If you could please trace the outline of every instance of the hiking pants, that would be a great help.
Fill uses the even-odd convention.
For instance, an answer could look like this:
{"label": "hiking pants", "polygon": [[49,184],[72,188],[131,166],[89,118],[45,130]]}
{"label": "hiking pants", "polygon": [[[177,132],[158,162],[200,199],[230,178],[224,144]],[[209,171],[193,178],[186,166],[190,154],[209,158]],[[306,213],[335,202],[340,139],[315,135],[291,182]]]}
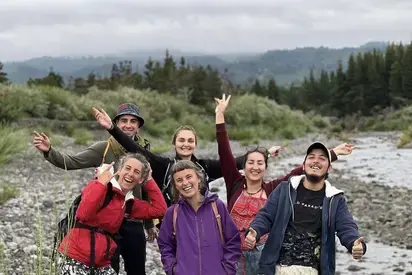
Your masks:
{"label": "hiking pants", "polygon": [[[90,273],[90,268],[84,264],[68,257],[62,256],[65,258],[64,259],[63,263],[59,266],[59,270],[58,274],[63,275],[89,275]],[[112,267],[108,266],[104,267],[94,269],[94,274],[97,275],[114,275],[116,274]]]}
{"label": "hiking pants", "polygon": [[146,238],[144,230],[143,223],[128,221],[125,220],[122,225],[119,231],[119,237],[117,240],[118,248],[114,256],[112,257],[111,262],[112,267],[119,273],[120,267],[119,258],[119,254],[121,255],[124,261],[125,266],[125,270],[127,273],[127,275],[146,275],[145,269],[146,255]]}

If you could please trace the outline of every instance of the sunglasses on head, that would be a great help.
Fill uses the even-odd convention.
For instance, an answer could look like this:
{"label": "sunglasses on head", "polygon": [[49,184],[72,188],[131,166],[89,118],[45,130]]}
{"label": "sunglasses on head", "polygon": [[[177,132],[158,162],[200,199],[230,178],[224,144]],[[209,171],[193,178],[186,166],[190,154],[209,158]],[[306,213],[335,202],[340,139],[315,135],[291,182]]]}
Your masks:
{"label": "sunglasses on head", "polygon": [[269,158],[270,154],[270,153],[267,148],[266,148],[262,146],[251,146],[247,148],[247,153],[251,153],[256,152],[262,153],[265,156]]}

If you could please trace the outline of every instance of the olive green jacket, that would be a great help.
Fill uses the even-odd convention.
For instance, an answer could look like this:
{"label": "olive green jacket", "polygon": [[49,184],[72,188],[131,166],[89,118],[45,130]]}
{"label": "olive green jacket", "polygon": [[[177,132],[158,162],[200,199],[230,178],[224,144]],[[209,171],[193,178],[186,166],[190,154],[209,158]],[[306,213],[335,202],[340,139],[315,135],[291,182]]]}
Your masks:
{"label": "olive green jacket", "polygon": [[[65,154],[58,151],[51,146],[49,152],[44,152],[44,156],[46,160],[55,166],[61,168],[61,169],[74,170],[99,167],[103,163],[111,164],[111,162],[115,162],[115,172],[117,169],[119,159],[115,155],[109,146],[107,151],[104,157],[104,154],[108,145],[108,141],[99,141],[82,151],[74,155]],[[137,185],[133,193],[136,198],[143,199],[147,199],[147,195],[143,193],[140,185]],[[146,229],[150,229],[154,226],[152,220],[145,220],[144,223]],[[145,144],[141,145],[147,147],[151,145],[144,138]]]}

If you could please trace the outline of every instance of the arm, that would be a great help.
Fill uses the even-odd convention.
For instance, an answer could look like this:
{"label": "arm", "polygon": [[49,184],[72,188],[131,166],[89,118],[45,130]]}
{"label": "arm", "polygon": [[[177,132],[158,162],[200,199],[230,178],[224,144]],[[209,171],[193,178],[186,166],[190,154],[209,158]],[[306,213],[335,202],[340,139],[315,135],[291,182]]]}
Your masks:
{"label": "arm", "polygon": [[[349,252],[352,253],[352,248],[355,242],[360,236],[356,222],[354,220],[352,215],[349,210],[347,205],[346,200],[342,195],[338,200],[338,205],[335,217],[335,226],[338,237],[342,245],[346,247]],[[366,244],[362,241],[363,249],[363,254],[367,253],[366,252]]]}
{"label": "arm", "polygon": [[242,176],[237,168],[235,159],[233,156],[225,126],[225,123],[221,123],[216,125],[216,134],[218,145],[218,151],[220,159],[221,167],[221,171],[224,178],[227,192],[227,194],[232,194],[232,189],[234,185]]}
{"label": "arm", "polygon": [[[291,172],[286,175],[282,177],[271,181],[267,183],[265,183],[271,185],[271,188],[269,188],[273,191],[282,181],[288,181],[288,179],[292,176],[298,175],[302,175],[304,173],[303,169],[303,165],[300,165],[291,171]],[[332,162],[337,160],[337,156],[334,151],[335,150],[330,150],[332,159]]]}
{"label": "arm", "polygon": [[173,214],[174,206],[168,208],[161,225],[157,241],[159,248],[161,256],[161,260],[165,271],[167,275],[173,275],[173,267],[177,264],[176,255],[176,241],[173,235]]}
{"label": "arm", "polygon": [[141,146],[128,136],[119,128],[114,124],[112,124],[112,128],[106,130],[118,141],[120,145],[124,147],[126,151],[134,153],[139,153],[143,155],[146,155],[147,151]]}
{"label": "arm", "polygon": [[[122,146],[129,152],[134,153],[139,153],[145,156],[149,162],[153,171],[156,175],[162,174],[157,178],[163,178],[168,164],[169,164],[170,160],[169,158],[163,157],[155,154],[145,149],[133,140],[128,136],[119,128],[113,123],[112,126],[108,131],[120,144]],[[160,183],[162,182],[157,182]]]}
{"label": "arm", "polygon": [[76,216],[80,221],[85,222],[95,215],[101,207],[103,203],[108,189],[107,186],[101,183],[97,180],[91,180],[88,184],[82,191],[82,198],[79,204],[78,209],[76,213]]}
{"label": "arm", "polygon": [[160,190],[155,181],[151,179],[144,185],[144,189],[147,191],[149,198],[151,202],[146,201],[138,199],[134,199],[131,215],[132,218],[141,219],[151,219],[163,217],[165,213],[167,208],[166,203]]}
{"label": "arm", "polygon": [[[281,195],[282,185],[279,185],[270,195],[265,205],[258,212],[256,216],[249,227],[253,228],[257,234],[256,238],[257,242],[261,236],[267,234],[270,230],[272,226],[276,215],[278,210],[278,202]],[[281,207],[287,207],[286,205]]]}
{"label": "arm", "polygon": [[272,191],[276,189],[280,183],[284,181],[288,181],[288,179],[292,176],[298,175],[302,175],[304,173],[302,164],[299,166],[291,171],[291,172],[286,175],[282,177],[271,181],[265,184],[267,184],[271,186],[270,190],[271,189]]}
{"label": "arm", "polygon": [[[223,176],[221,166],[220,160],[212,159],[203,159],[204,162],[207,163],[207,167],[208,167],[207,171],[206,171],[210,178],[215,179],[221,178]],[[237,169],[239,170],[243,169],[243,163],[244,157],[242,156],[238,156],[240,157],[235,158]]]}
{"label": "arm", "polygon": [[103,152],[107,143],[103,141],[94,144],[83,151],[75,155],[63,154],[51,147],[49,151],[43,153],[45,159],[53,165],[62,169],[65,169],[65,165],[67,170],[73,170],[93,167],[97,167],[101,164],[103,157]]}
{"label": "arm", "polygon": [[[153,220],[145,220],[143,221],[144,227],[147,231],[148,230],[153,228],[154,227],[154,223]],[[141,194],[142,200],[149,201],[149,198],[147,192],[145,192],[142,188],[142,190]]]}
{"label": "arm", "polygon": [[229,274],[236,274],[236,266],[241,256],[241,242],[240,233],[235,224],[228,211],[226,207],[222,201],[218,200],[218,209],[222,219],[222,224],[225,241],[225,244],[223,248],[223,263],[225,267],[229,272]]}

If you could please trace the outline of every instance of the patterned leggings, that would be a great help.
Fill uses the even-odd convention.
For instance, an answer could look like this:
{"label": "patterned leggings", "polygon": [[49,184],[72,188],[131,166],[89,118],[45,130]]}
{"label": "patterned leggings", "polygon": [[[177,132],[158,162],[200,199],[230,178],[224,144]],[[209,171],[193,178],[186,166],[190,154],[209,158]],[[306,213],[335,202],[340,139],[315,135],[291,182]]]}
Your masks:
{"label": "patterned leggings", "polygon": [[277,265],[276,268],[276,275],[318,275],[318,270],[315,269],[311,267],[301,266],[294,265],[290,266],[281,266]]}
{"label": "patterned leggings", "polygon": [[[80,262],[70,258],[66,257],[66,258],[59,268],[59,273],[57,274],[64,275],[89,275],[90,273],[90,268],[84,264]],[[100,268],[95,268],[95,275],[117,275],[115,271],[113,270],[111,266],[108,266]]]}

